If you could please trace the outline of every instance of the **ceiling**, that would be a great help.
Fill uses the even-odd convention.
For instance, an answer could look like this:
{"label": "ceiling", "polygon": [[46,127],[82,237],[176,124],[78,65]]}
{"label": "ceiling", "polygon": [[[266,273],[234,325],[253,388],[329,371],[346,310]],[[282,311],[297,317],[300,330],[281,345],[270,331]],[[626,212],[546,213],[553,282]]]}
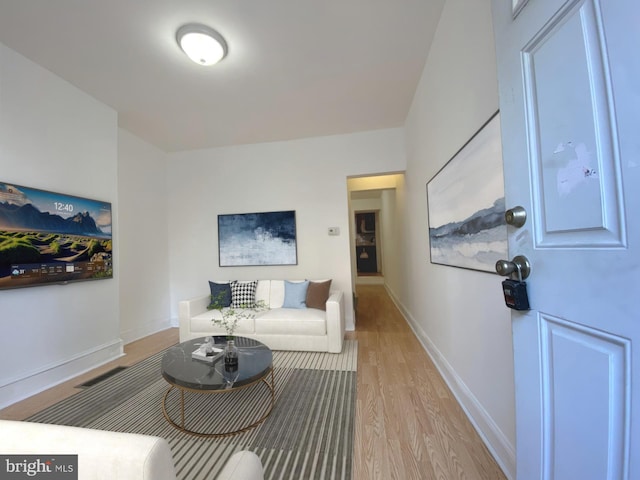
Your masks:
{"label": "ceiling", "polygon": [[[0,42],[73,84],[118,112],[119,126],[167,152],[337,134],[403,126],[419,80],[444,0],[44,0],[0,0]],[[222,33],[229,46],[228,56],[216,66],[203,67],[191,62],[176,45],[175,32],[183,23],[203,23]]]}

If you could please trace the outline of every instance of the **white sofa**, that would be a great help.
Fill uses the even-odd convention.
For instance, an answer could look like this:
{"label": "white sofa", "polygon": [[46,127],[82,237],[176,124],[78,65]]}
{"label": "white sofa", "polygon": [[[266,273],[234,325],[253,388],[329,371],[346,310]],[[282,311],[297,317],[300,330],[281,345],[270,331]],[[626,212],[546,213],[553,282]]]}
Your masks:
{"label": "white sofa", "polygon": [[[0,420],[0,454],[5,455],[35,455],[44,456],[67,455],[78,455],[78,480],[175,480],[176,477],[172,454],[166,440],[159,437],[136,434],[115,432],[75,427],[6,420]],[[251,451],[239,451],[234,454],[225,465],[216,480],[263,480],[263,470],[260,458]],[[0,478],[4,478],[2,474],[7,467],[3,463],[0,467]]]}
{"label": "white sofa", "polygon": [[[243,318],[238,322],[234,334],[240,336],[247,337],[260,341],[273,350],[312,351],[338,353],[342,351],[345,328],[343,292],[332,290],[326,303],[326,311],[316,308],[283,308],[285,293],[285,280],[258,280],[255,296],[256,300],[264,302],[269,308],[256,313],[255,318]],[[200,337],[212,335],[225,335],[225,330],[213,323],[212,318],[221,318],[221,312],[217,310],[206,310],[212,299],[209,294],[179,302],[179,334],[181,342]]]}

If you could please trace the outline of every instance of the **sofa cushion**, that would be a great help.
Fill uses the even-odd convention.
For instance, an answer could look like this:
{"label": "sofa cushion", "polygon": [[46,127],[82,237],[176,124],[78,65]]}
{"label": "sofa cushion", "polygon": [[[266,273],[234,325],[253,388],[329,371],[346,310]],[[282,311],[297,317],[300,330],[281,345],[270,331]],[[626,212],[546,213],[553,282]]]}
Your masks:
{"label": "sofa cushion", "polygon": [[[283,306],[285,293],[285,280],[270,280],[270,286],[269,307],[272,309],[280,308]],[[305,280],[303,280],[292,279],[291,282],[301,282]]]}
{"label": "sofa cushion", "polygon": [[242,308],[244,307],[251,308],[255,307],[255,301],[257,281],[232,281],[230,285],[231,291],[231,308]]}
{"label": "sofa cushion", "polygon": [[332,280],[329,280],[321,282],[310,282],[307,291],[306,299],[305,301],[307,308],[314,308],[326,311],[326,302],[329,297],[330,289]]}
{"label": "sofa cushion", "polygon": [[[221,319],[223,314],[218,310],[211,310],[192,317],[190,321],[190,329],[194,332],[202,332],[203,336],[211,334],[216,335],[226,335],[224,328],[216,324],[211,320],[214,318]],[[235,335],[250,334],[254,333],[255,329],[254,318],[241,318],[236,325],[234,332]]]}
{"label": "sofa cushion", "polygon": [[281,308],[283,304],[284,300],[284,280],[271,280],[271,287],[270,292],[269,305],[271,309],[277,308]]}
{"label": "sofa cushion", "polygon": [[255,298],[256,303],[259,303],[264,306],[268,308],[270,305],[270,300],[271,280],[258,280],[257,283]]}
{"label": "sofa cushion", "polygon": [[211,294],[211,301],[208,308],[214,308],[229,307],[231,303],[231,289],[229,283],[218,283],[209,281],[210,290]]}
{"label": "sofa cushion", "polygon": [[257,316],[255,320],[255,334],[262,334],[310,335],[326,335],[326,316],[325,312],[315,309],[297,309],[279,308],[266,311]]}
{"label": "sofa cushion", "polygon": [[299,309],[306,308],[306,296],[309,283],[308,281],[296,282],[285,280],[284,287],[285,285],[285,294],[283,304],[283,308],[290,308]]}

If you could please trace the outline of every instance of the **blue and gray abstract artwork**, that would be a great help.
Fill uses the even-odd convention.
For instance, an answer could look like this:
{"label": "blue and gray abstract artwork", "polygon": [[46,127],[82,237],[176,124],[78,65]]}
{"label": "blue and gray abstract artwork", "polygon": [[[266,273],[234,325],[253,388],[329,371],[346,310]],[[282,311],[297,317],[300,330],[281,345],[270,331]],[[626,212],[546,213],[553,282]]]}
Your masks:
{"label": "blue and gray abstract artwork", "polygon": [[463,221],[448,223],[429,230],[431,249],[431,261],[435,263],[493,272],[495,271],[495,264],[497,260],[507,257],[507,228],[504,219],[505,201],[503,197],[496,200],[491,207],[480,209]]}
{"label": "blue and gray abstract artwork", "polygon": [[290,265],[297,265],[297,253],[296,234],[295,211],[282,211],[261,213],[218,215],[219,257],[220,266]]}

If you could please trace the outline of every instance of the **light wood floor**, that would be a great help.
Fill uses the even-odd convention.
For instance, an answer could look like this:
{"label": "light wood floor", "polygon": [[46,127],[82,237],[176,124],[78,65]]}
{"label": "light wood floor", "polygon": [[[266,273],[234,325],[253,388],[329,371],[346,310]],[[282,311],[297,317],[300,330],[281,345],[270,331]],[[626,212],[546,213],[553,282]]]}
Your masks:
{"label": "light wood floor", "polygon": [[354,460],[354,480],[385,479],[436,479],[440,480],[473,479],[501,480],[506,478],[486,448],[412,331],[382,286],[373,285],[369,286],[358,285],[358,310],[356,320],[356,332],[348,334],[358,340],[358,382]]}
{"label": "light wood floor", "polygon": [[[356,422],[354,460],[354,480],[468,479],[501,480],[505,477],[464,414],[427,355],[381,285],[358,286],[358,307],[356,331],[348,333],[348,337],[359,341]],[[124,357],[0,411],[0,418],[21,420],[79,391],[75,386],[119,365],[128,366],[177,342],[178,330],[173,328],[127,345]]]}

